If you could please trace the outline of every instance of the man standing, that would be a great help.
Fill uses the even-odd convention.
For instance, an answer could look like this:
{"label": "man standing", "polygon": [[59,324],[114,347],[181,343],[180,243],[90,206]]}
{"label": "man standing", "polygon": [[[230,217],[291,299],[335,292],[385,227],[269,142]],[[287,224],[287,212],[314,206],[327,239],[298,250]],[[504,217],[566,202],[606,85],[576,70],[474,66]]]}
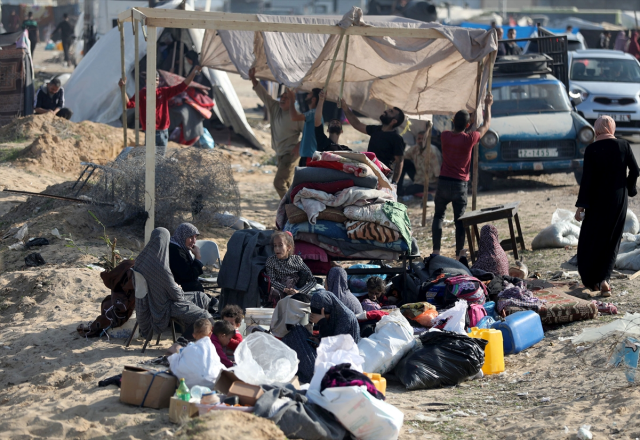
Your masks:
{"label": "man standing", "polygon": [[365,125],[356,117],[343,99],[342,108],[347,118],[354,129],[370,136],[370,139],[367,151],[375,153],[377,158],[388,167],[394,170],[392,182],[397,184],[402,173],[405,144],[401,136],[397,133],[396,128],[404,122],[405,116],[402,110],[396,107],[384,111],[380,118],[382,125]]}
{"label": "man standing", "polygon": [[[193,80],[196,74],[201,71],[201,66],[195,65],[188,77],[180,84],[170,87],[158,87],[159,83],[159,75],[156,71],[156,133],[155,135],[157,147],[164,147],[158,152],[163,155],[169,139],[168,129],[170,125],[169,104],[170,99],[186,90]],[[139,91],[140,103],[139,102],[140,119],[140,126],[143,131],[146,131],[146,102],[147,96],[145,87]],[[127,101],[127,108],[135,108],[135,96],[130,98],[125,94]],[[125,87],[126,83],[126,79],[120,79],[119,84],[120,87]]]}
{"label": "man standing", "polygon": [[609,49],[610,43],[611,35],[609,31],[604,31],[604,32],[600,34],[597,48],[600,49]]}
{"label": "man standing", "polygon": [[38,26],[37,22],[33,18],[33,14],[30,10],[27,17],[27,20],[23,21],[22,27],[23,31],[25,28],[28,32],[28,36],[30,43],[31,56],[33,57],[36,45],[39,39],[39,33]]}
{"label": "man standing", "polygon": [[506,48],[506,46],[504,42],[502,42],[504,34],[504,30],[501,28],[496,28],[497,35],[498,39],[498,47],[496,56],[499,57],[507,55]]}
{"label": "man standing", "polygon": [[254,90],[265,105],[269,114],[272,147],[276,154],[277,164],[277,170],[274,180],[274,186],[280,197],[284,197],[290,186],[297,162],[298,153],[295,151],[299,145],[299,139],[303,129],[303,123],[300,121],[292,121],[290,114],[290,108],[295,104],[291,102],[287,93],[282,94],[279,101],[272,98],[267,91],[259,82],[255,76],[255,68],[251,68],[248,73],[253,85]]}
{"label": "man standing", "polygon": [[314,123],[315,127],[314,128],[317,145],[317,151],[352,151],[351,149],[343,145],[338,144],[340,135],[342,134],[342,122],[338,119],[333,119],[329,121],[328,127],[329,137],[324,133],[324,128],[322,118],[323,107],[325,99],[325,91],[319,91],[318,102],[315,115]]}
{"label": "man standing", "polygon": [[[405,155],[403,170],[403,175],[398,186],[398,195],[412,195],[425,192],[425,184],[428,185],[427,191],[437,186],[442,161],[442,157],[440,151],[435,146],[431,145],[427,146],[423,145],[426,132],[422,131],[416,136],[416,144],[408,149]],[[405,174],[408,174],[413,183],[405,188],[402,185]],[[427,173],[425,159],[428,151],[430,155],[429,169]]]}
{"label": "man standing", "polygon": [[36,93],[34,99],[34,112],[37,114],[53,113],[65,119],[69,119],[72,115],[71,110],[64,108],[64,90],[61,86],[61,81],[57,78],[55,78],[50,81],[39,88]]}
{"label": "man standing", "polygon": [[[315,134],[315,127],[314,125],[316,110],[321,89],[315,88],[307,94],[305,101],[311,109],[303,114],[298,113],[294,104],[290,106],[291,121],[298,122],[304,121],[304,125],[300,147],[300,157],[299,166],[302,167],[306,166],[307,160],[313,157],[313,153],[317,150],[317,146]],[[293,91],[289,89],[288,93],[288,99],[291,103],[295,103],[295,95]],[[320,111],[320,117],[322,120],[322,115]]]}
{"label": "man standing", "polygon": [[456,248],[456,257],[460,254],[465,242],[465,233],[462,223],[459,219],[464,213],[467,205],[467,192],[472,152],[474,147],[489,129],[491,120],[491,106],[493,102],[492,94],[488,94],[485,100],[486,108],[486,113],[483,126],[472,132],[465,132],[470,126],[470,115],[465,109],[456,113],[453,121],[454,131],[445,131],[441,133],[442,155],[442,165],[435,197],[435,204],[434,217],[432,225],[433,254],[440,254],[442,230],[447,205],[451,202],[454,213]]}
{"label": "man standing", "polygon": [[69,56],[69,51],[73,38],[74,34],[74,30],[69,22],[68,18],[68,14],[65,13],[63,16],[63,21],[61,21],[53,31],[54,34],[59,30],[61,34],[61,40],[63,48],[64,54],[64,66],[68,67],[70,61]]}

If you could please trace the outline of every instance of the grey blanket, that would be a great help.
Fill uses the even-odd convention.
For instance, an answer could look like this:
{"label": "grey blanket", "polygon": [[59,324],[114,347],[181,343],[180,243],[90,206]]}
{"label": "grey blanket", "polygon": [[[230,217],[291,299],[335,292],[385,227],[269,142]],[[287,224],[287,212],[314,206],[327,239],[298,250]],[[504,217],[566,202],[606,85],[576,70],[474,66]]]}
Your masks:
{"label": "grey blanket", "polygon": [[274,253],[269,242],[274,231],[270,230],[263,231],[250,229],[236,231],[232,236],[227,245],[227,252],[222,262],[217,282],[222,291],[219,307],[220,311],[226,304],[236,304],[245,310],[247,308],[260,307],[260,298],[258,286],[258,275],[265,267],[266,260]]}
{"label": "grey blanket", "polygon": [[[343,440],[347,433],[345,429],[333,415],[319,406],[308,401],[304,391],[297,391],[285,388],[263,385],[262,387],[265,392],[256,403],[254,415],[272,420],[283,432],[287,438],[311,440]],[[278,398],[291,399],[270,416],[271,408]]]}

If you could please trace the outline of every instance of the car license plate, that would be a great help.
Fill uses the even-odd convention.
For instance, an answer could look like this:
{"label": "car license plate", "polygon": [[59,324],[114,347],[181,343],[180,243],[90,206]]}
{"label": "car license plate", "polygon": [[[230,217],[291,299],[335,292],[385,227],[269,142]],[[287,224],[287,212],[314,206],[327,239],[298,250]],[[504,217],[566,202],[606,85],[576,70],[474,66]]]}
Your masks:
{"label": "car license plate", "polygon": [[554,157],[558,157],[558,152],[557,148],[543,148],[539,149],[518,149],[518,158],[535,158]]}
{"label": "car license plate", "polygon": [[599,118],[601,116],[607,116],[611,117],[614,121],[619,122],[630,122],[631,120],[631,115],[629,114],[599,114]]}

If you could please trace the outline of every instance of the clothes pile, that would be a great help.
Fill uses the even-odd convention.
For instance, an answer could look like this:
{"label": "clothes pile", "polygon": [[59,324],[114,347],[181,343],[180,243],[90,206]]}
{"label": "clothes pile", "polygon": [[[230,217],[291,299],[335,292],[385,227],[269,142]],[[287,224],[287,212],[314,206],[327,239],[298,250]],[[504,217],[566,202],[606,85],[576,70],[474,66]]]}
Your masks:
{"label": "clothes pile", "polygon": [[396,260],[402,252],[412,251],[411,225],[405,205],[397,203],[397,195],[388,178],[392,172],[371,153],[335,151],[331,152],[316,152],[305,168],[296,168],[291,187],[280,203],[276,218],[277,227],[292,234],[296,243],[296,252],[315,274],[328,274],[331,259]]}

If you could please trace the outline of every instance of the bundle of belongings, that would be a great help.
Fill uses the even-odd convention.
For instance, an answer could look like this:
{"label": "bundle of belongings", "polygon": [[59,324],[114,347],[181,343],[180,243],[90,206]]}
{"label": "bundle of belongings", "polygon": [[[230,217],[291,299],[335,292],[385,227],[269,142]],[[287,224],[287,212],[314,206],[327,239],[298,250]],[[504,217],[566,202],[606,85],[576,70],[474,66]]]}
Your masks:
{"label": "bundle of belongings", "polygon": [[296,168],[291,187],[281,201],[277,211],[276,224],[279,229],[290,232],[296,243],[296,252],[315,274],[325,275],[329,272],[331,259],[378,260],[397,260],[402,253],[417,252],[415,240],[412,244],[411,225],[405,205],[397,203],[397,195],[388,178],[392,172],[376,158],[374,153],[363,153],[334,151],[330,152],[316,152],[305,168]]}

